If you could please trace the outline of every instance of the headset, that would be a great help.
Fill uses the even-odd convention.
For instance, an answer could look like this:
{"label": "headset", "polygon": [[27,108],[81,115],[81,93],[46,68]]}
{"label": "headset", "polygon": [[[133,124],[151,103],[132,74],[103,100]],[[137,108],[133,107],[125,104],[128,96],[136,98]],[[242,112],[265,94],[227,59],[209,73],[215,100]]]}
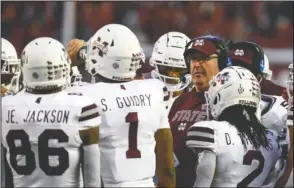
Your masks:
{"label": "headset", "polygon": [[189,70],[190,72],[190,66],[191,58],[190,53],[194,51],[195,49],[192,48],[193,43],[197,40],[201,39],[206,40],[208,40],[212,42],[216,45],[216,48],[220,50],[220,53],[216,52],[218,56],[218,66],[220,71],[225,68],[232,65],[231,59],[230,56],[230,51],[228,45],[221,39],[215,36],[209,35],[205,35],[207,36],[202,36],[194,38],[189,42],[186,44],[184,54],[185,64],[186,62],[187,67]]}

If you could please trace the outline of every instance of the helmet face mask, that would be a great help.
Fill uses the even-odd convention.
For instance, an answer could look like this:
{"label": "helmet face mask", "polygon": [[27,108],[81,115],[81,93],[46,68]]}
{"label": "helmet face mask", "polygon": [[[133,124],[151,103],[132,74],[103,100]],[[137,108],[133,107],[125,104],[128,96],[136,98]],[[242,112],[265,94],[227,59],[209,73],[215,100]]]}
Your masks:
{"label": "helmet face mask", "polygon": [[11,61],[5,60],[1,60],[1,73],[4,74],[15,74],[19,72],[20,72],[20,60],[9,60]]}
{"label": "helmet face mask", "polygon": [[161,65],[156,64],[155,66],[155,70],[152,71],[152,78],[156,78],[161,80],[166,86],[169,91],[174,92],[183,90],[186,86],[181,80],[180,77],[184,74],[186,73],[187,69],[185,68],[180,68],[172,67]]}
{"label": "helmet face mask", "polygon": [[72,67],[71,82],[70,86],[80,86],[82,81],[82,76],[79,71],[77,67],[75,66]]}
{"label": "helmet face mask", "polygon": [[1,38],[1,46],[2,44],[1,51],[1,83],[7,86],[15,75],[20,74],[21,69],[20,68],[20,59],[18,58],[16,50],[14,46],[7,40],[3,38]]}
{"label": "helmet face mask", "polygon": [[186,44],[191,40],[185,34],[178,32],[168,32],[160,37],[156,42],[154,46],[152,54],[150,60],[150,64],[156,68],[151,73],[152,78],[160,79],[166,86],[169,91],[172,92],[182,91],[184,89],[190,84],[191,80],[188,80],[184,82],[181,81],[180,77],[186,73],[187,73],[188,69],[185,62],[183,54],[185,49]]}

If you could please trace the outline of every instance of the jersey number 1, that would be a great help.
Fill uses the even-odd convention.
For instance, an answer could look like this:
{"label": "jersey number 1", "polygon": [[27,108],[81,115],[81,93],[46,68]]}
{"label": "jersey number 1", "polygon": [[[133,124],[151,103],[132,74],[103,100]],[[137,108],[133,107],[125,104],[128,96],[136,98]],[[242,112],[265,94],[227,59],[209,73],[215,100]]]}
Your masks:
{"label": "jersey number 1", "polygon": [[137,112],[129,112],[125,118],[125,122],[128,123],[129,123],[129,128],[128,141],[129,141],[128,145],[128,149],[126,152],[126,158],[141,158],[141,152],[138,150],[137,145],[137,141],[138,123],[138,116]]}

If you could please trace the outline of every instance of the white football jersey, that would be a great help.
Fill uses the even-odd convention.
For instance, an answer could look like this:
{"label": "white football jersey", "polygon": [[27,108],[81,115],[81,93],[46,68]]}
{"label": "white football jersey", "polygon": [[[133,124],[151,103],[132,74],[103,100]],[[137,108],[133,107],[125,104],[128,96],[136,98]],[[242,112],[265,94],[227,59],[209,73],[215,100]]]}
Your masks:
{"label": "white football jersey", "polygon": [[106,83],[100,82],[95,84],[83,86],[78,88],[70,88],[70,91],[74,91],[81,92],[94,100],[98,107],[101,118],[100,131],[100,139],[99,143],[101,156],[101,173],[103,182],[105,187],[112,186],[133,186],[133,182],[149,180],[143,184],[147,187],[154,186],[152,179],[155,174],[156,161],[155,150],[155,140],[154,135],[157,130],[170,127],[164,102],[168,99],[168,93],[166,88],[162,82],[156,79],[148,79],[146,80],[135,80],[123,83]]}
{"label": "white football jersey", "polygon": [[280,96],[266,95],[262,95],[261,98],[261,123],[267,128],[275,130],[276,132],[280,132],[282,129],[287,128],[286,124],[287,116],[288,103]]}
{"label": "white football jersey", "polygon": [[[270,129],[274,130],[278,133],[280,133],[283,129],[286,130],[286,143],[288,147],[288,152],[290,148],[290,134],[288,126],[289,122],[289,117],[292,117],[288,115],[289,111],[288,112],[289,107],[288,103],[284,99],[284,98],[280,96],[268,95],[263,95],[265,94],[261,95],[261,104],[260,102],[261,108],[261,123],[266,127]],[[274,186],[275,182],[272,180],[267,180],[271,183],[266,183],[268,188],[269,187]],[[280,171],[279,176],[281,176],[284,172],[285,171]],[[273,180],[274,179],[278,180],[274,176]]]}
{"label": "white football jersey", "polygon": [[[287,126],[290,127],[290,126],[293,127],[293,98],[292,96],[289,100],[289,104],[287,114],[288,114],[287,117]],[[293,187],[293,168],[291,172],[291,173],[287,182],[285,186],[286,187]]]}
{"label": "white football jersey", "polygon": [[80,162],[81,155],[80,148],[83,142],[79,132],[93,127],[99,125],[98,111],[97,107],[88,97],[71,94],[63,91],[58,93],[42,95],[36,95],[24,92],[13,96],[5,96],[2,100],[2,143],[6,151],[5,157],[11,170],[13,177],[13,183],[15,187],[81,187],[81,180]]}
{"label": "white football jersey", "polygon": [[288,150],[290,147],[290,135],[289,130],[287,124],[286,125],[287,119],[288,103],[280,96],[266,95],[262,95],[261,98],[261,122],[266,128],[274,130],[278,133],[280,133],[283,129],[287,130],[286,139],[286,140],[288,144]]}
{"label": "white football jersey", "polygon": [[193,124],[193,126],[188,129],[186,144],[189,148],[206,148],[212,150],[216,155],[216,167],[214,176],[211,187],[238,187],[236,186],[245,187],[259,187],[263,184],[269,173],[275,165],[281,155],[281,151],[278,141],[277,143],[278,136],[275,131],[269,131],[267,136],[270,143],[268,148],[261,148],[257,150],[254,148],[249,139],[244,138],[246,147],[242,144],[241,135],[235,127],[227,122],[223,121],[220,122],[216,121],[204,121]]}

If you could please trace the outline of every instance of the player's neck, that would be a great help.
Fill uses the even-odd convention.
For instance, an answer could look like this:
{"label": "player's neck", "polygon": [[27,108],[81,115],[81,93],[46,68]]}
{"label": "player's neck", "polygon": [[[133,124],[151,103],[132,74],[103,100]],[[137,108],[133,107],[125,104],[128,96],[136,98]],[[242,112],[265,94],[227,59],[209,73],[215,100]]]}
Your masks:
{"label": "player's neck", "polygon": [[202,87],[197,86],[199,85],[194,85],[195,91],[198,93],[203,93],[208,90],[208,88]]}

